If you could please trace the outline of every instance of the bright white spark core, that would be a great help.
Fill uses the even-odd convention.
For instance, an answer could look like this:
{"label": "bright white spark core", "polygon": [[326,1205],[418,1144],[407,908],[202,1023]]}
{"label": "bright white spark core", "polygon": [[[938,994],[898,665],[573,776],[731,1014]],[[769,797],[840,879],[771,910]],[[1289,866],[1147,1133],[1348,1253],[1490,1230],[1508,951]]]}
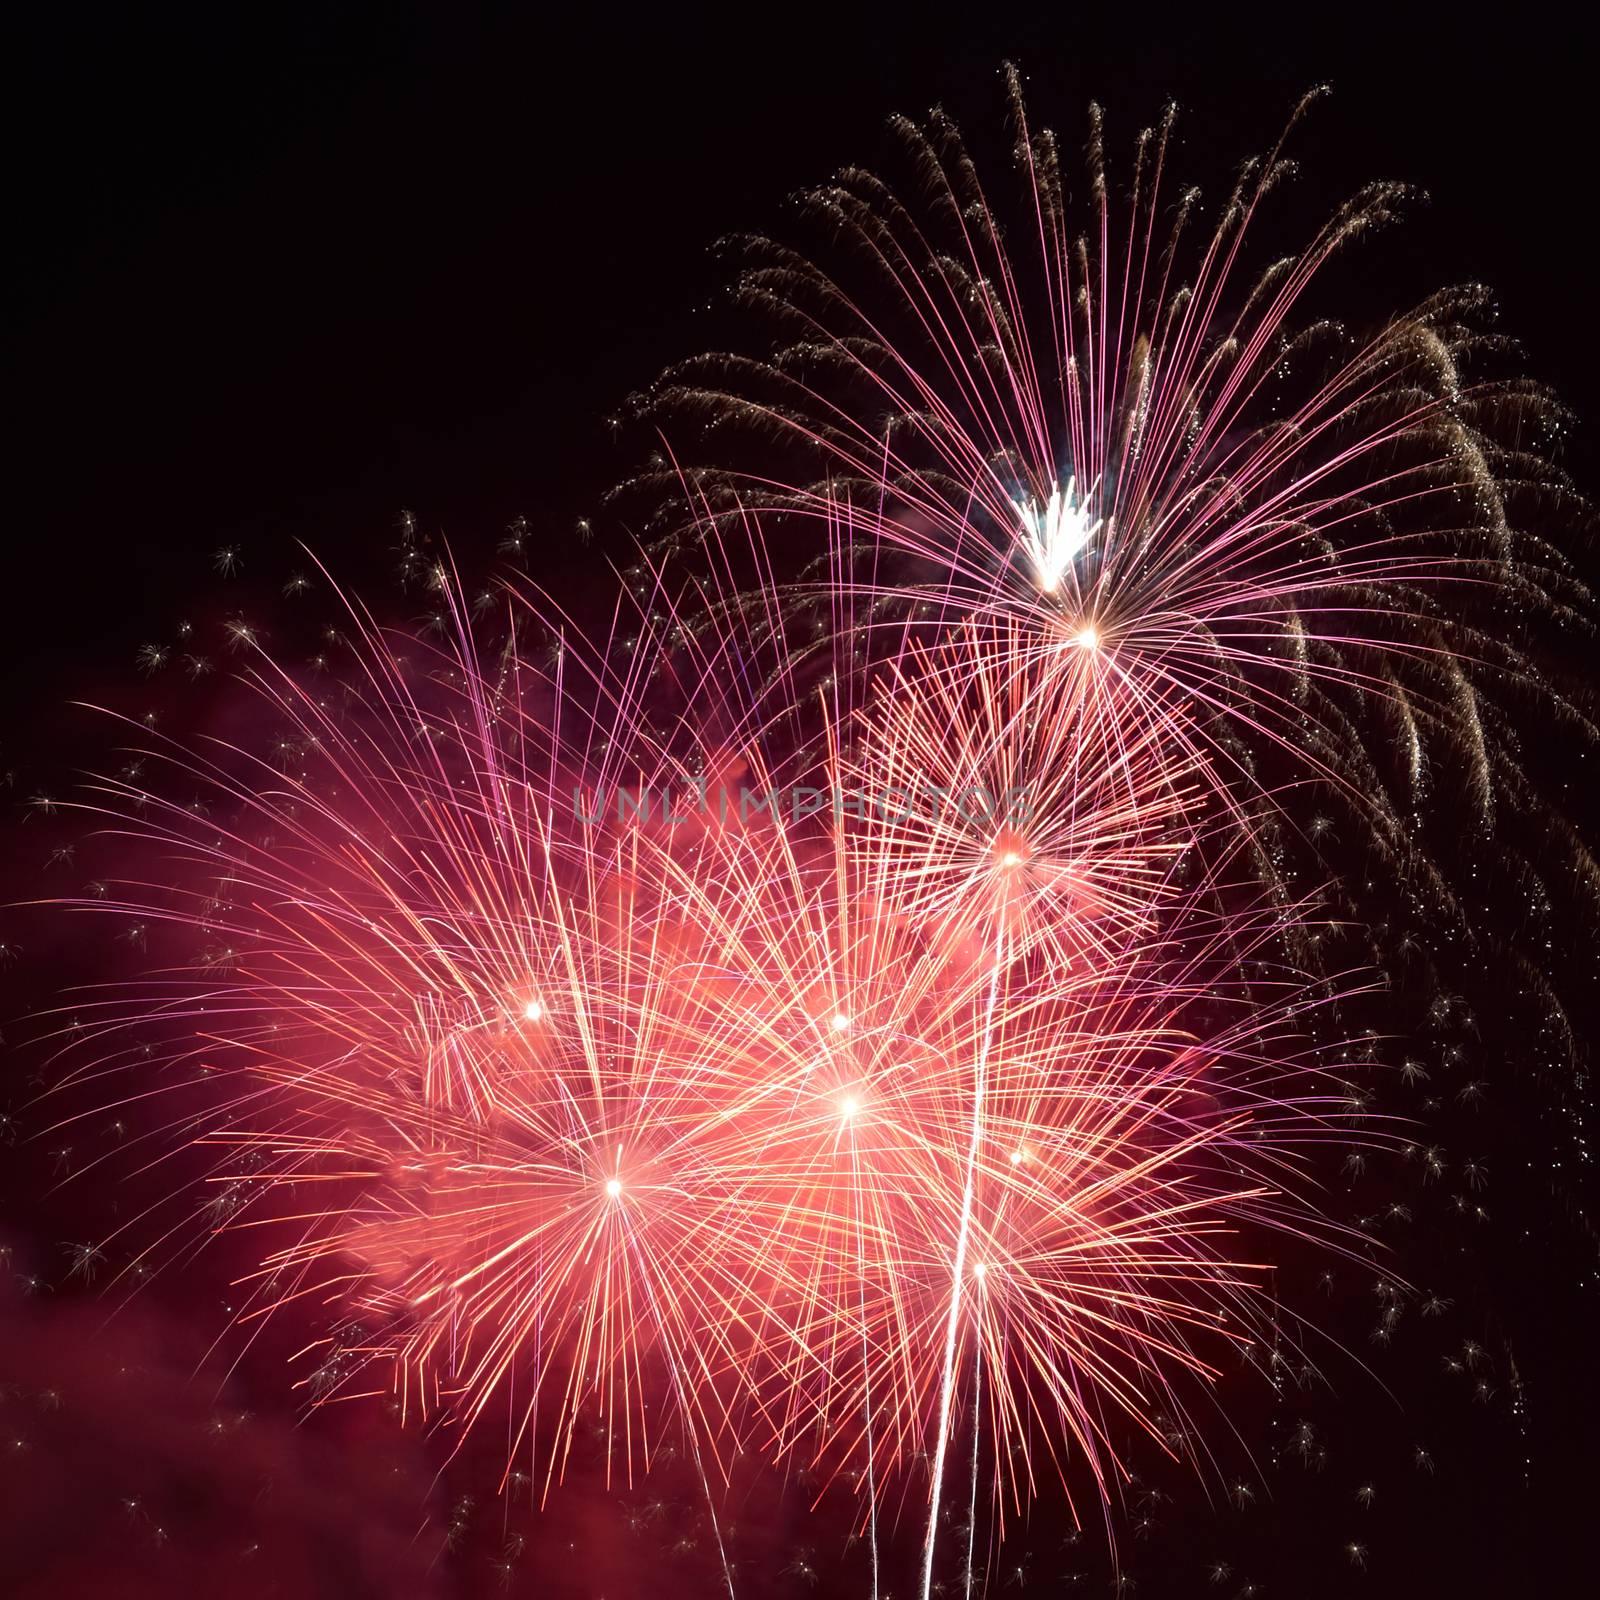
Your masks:
{"label": "bright white spark core", "polygon": [[613,1178],[606,1182],[605,1189],[606,1193],[610,1198],[615,1199],[620,1195],[622,1186],[619,1179]]}
{"label": "bright white spark core", "polygon": [[1031,496],[1024,502],[1015,500],[1011,502],[1021,522],[1020,540],[1032,563],[1039,587],[1046,593],[1054,593],[1072,560],[1088,543],[1102,525],[1102,519],[1089,520],[1086,503],[1075,503],[1075,476],[1070,478],[1064,491],[1054,482],[1048,502],[1041,510]]}

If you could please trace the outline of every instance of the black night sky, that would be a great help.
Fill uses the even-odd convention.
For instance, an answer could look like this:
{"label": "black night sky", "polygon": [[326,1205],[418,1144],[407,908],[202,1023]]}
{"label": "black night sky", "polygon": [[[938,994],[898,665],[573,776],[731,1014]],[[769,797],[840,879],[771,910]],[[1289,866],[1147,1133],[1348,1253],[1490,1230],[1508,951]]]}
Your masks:
{"label": "black night sky", "polygon": [[[416,605],[392,581],[400,514],[484,573],[508,524],[526,518],[529,566],[579,612],[622,528],[601,504],[649,443],[606,420],[667,363],[718,341],[719,234],[775,224],[792,189],[883,151],[885,115],[945,103],[980,146],[1002,120],[999,61],[1022,64],[1035,114],[1074,138],[1090,98],[1105,104],[1111,154],[1175,97],[1185,172],[1215,188],[1313,82],[1334,86],[1295,147],[1320,204],[1375,176],[1412,181],[1429,197],[1373,257],[1375,312],[1452,281],[1487,281],[1528,371],[1551,383],[1578,418],[1561,462],[1592,499],[1597,492],[1592,40],[1589,22],[1540,11],[1282,6],[1267,14],[1018,4],[957,9],[752,5],[741,10],[329,5],[31,7],[10,16],[5,67],[5,637],[0,692],[4,899],[61,893],[49,859],[62,827],[31,804],[101,760],[104,734],[69,701],[181,710],[183,687],[140,676],[140,646],[247,610],[272,615],[307,546],[346,584],[402,619]],[[543,1596],[615,1600],[718,1592],[682,1463],[635,1491],[607,1485],[589,1457],[544,1512],[497,1498],[498,1440],[454,1463],[376,1409],[303,1421],[274,1349],[240,1355],[225,1339],[226,1260],[160,1278],[121,1313],[71,1270],[70,1244],[104,1230],[121,1178],[69,1184],[37,1096],[41,1056],[27,1018],[94,965],[75,928],[0,910],[0,1114],[0,1594],[17,1595]],[[1354,1274],[1312,1310],[1360,1359],[1329,1364],[1338,1391],[1289,1402],[1276,1423],[1281,1455],[1246,1505],[1182,1472],[1155,1473],[1123,1511],[1121,1591],[1093,1521],[1078,1542],[1049,1490],[992,1566],[988,1595],[1265,1596],[1553,1595],[1594,1558],[1596,1242],[1580,1212],[1591,1175],[1548,1170],[1584,1080],[1558,1094],[1491,1061],[1492,1111],[1450,1142],[1490,1150],[1489,1225],[1472,1242],[1420,1217],[1402,1272],[1448,1280],[1451,1311],[1394,1349],[1373,1350],[1371,1288]],[[753,1482],[741,1488],[749,1599],[869,1593],[838,1508]],[[1575,823],[1595,837],[1584,769],[1541,735]],[[1579,1028],[1600,1028],[1588,932],[1558,958],[1589,975],[1570,1003]],[[1315,1425],[1317,1463],[1284,1442],[1303,1419]],[[1464,1048],[1499,1052],[1492,1016]]]}

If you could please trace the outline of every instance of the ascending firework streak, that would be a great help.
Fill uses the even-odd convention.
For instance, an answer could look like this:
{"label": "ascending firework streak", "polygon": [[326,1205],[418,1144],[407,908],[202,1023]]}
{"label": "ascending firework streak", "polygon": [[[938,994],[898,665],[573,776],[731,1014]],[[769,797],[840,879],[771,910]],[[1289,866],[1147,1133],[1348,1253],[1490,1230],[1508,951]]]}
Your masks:
{"label": "ascending firework streak", "polygon": [[[506,643],[485,653],[441,570],[449,645],[386,636],[353,610],[339,695],[259,656],[247,676],[279,727],[278,758],[148,739],[141,777],[102,784],[86,803],[127,841],[128,881],[90,909],[198,933],[200,951],[98,1007],[76,1082],[132,1071],[128,1100],[174,1106],[165,1129],[216,1154],[198,1224],[263,1239],[240,1324],[335,1308],[302,1384],[314,1404],[389,1391],[408,1414],[465,1431],[500,1396],[544,1493],[562,1476],[581,1420],[604,1432],[609,1470],[648,1469],[668,1414],[686,1435],[712,1506],[737,1448],[863,1484],[876,1594],[878,1513],[931,1463],[921,1589],[931,1594],[945,1461],[957,1417],[971,1416],[974,1513],[985,1438],[996,1517],[1034,1493],[1041,1450],[1072,1497],[1086,1480],[1108,1508],[1126,1471],[1112,1437],[1128,1423],[1175,1452],[1226,1348],[1249,1348],[1272,1323],[1269,1238],[1351,1244],[1303,1198],[1316,1145],[1358,1138],[1345,1088],[1320,1070],[1340,980],[1301,971],[1315,910],[1272,865],[1299,784],[1361,793],[1375,839],[1407,855],[1367,725],[1402,729],[1416,802],[1429,738],[1486,753],[1473,677],[1485,636],[1447,620],[1442,588],[1506,582],[1516,543],[1481,420],[1537,396],[1462,384],[1457,300],[1439,300],[1363,342],[1287,324],[1314,271],[1396,200],[1380,188],[1339,213],[1308,250],[1240,289],[1233,263],[1281,158],[1250,168],[1185,283],[1179,237],[1157,240],[1166,129],[1143,141],[1121,248],[1096,146],[1089,241],[1070,236],[1053,140],[1021,133],[1030,200],[1023,272],[947,123],[908,132],[932,200],[929,222],[864,173],[812,197],[865,261],[878,300],[860,300],[802,257],[764,244],[741,289],[800,330],[774,362],[722,361],[746,388],[679,374],[655,399],[759,426],[819,460],[821,473],[671,471],[691,533],[632,569],[608,640],[592,646],[538,595],[508,589]],[[824,578],[795,584],[774,569],[775,529],[816,518]],[[1330,378],[1305,381],[1320,339],[1335,352]]]}

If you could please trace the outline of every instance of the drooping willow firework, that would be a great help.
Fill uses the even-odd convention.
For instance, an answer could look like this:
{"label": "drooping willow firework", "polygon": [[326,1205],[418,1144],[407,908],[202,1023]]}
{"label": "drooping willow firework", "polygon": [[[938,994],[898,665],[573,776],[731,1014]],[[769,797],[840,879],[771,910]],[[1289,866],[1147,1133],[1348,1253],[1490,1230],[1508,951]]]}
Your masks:
{"label": "drooping willow firework", "polygon": [[[1537,391],[1465,382],[1467,300],[1445,296],[1354,344],[1325,324],[1291,338],[1287,321],[1318,267],[1395,203],[1386,187],[1343,209],[1305,252],[1240,288],[1236,258],[1281,156],[1250,168],[1185,280],[1189,199],[1160,238],[1165,130],[1142,143],[1123,246],[1095,146],[1089,244],[1071,238],[1055,141],[1023,131],[1025,272],[948,124],[906,129],[930,197],[927,218],[863,173],[811,196],[875,287],[859,297],[799,255],[759,241],[741,292],[801,330],[774,359],[693,363],[651,397],[652,412],[758,426],[774,465],[666,474],[673,551],[641,553],[606,639],[590,643],[537,592],[508,586],[499,653],[479,645],[448,569],[435,575],[449,643],[385,634],[352,608],[339,693],[259,655],[245,676],[280,728],[276,752],[146,740],[138,777],[101,784],[86,801],[143,866],[89,909],[197,933],[201,952],[93,1010],[73,1083],[132,1073],[129,1101],[174,1106],[161,1131],[216,1155],[194,1224],[259,1241],[239,1325],[334,1310],[300,1380],[314,1403],[392,1392],[407,1413],[465,1430],[498,1404],[546,1489],[559,1480],[580,1418],[598,1418],[619,1472],[646,1468],[667,1426],[687,1437],[710,1496],[735,1449],[814,1465],[860,1486],[864,1521],[920,1488],[931,1498],[922,1585],[929,1591],[947,1444],[964,1416],[996,1509],[1025,1499],[1048,1460],[1068,1487],[1112,1499],[1127,1425],[1180,1452],[1221,1355],[1274,1325],[1270,1239],[1357,1245],[1309,1201],[1314,1147],[1374,1137],[1325,1063],[1335,999],[1362,979],[1306,970],[1321,912],[1285,867],[1282,841],[1310,787],[1343,797],[1378,849],[1448,900],[1409,827],[1441,748],[1474,773],[1480,803],[1538,804],[1493,737],[1499,693],[1535,692],[1515,642],[1466,613],[1579,602],[1558,559],[1514,529],[1513,499],[1562,489],[1534,457],[1488,444],[1490,421],[1546,415]],[[796,529],[819,559],[799,584],[777,572]],[[1400,731],[1400,780],[1367,734]]]}
{"label": "drooping willow firework", "polygon": [[[1169,167],[1174,112],[1140,136],[1125,195],[1108,174],[1099,111],[1092,112],[1081,210],[1055,134],[1030,129],[1017,72],[1006,68],[1022,200],[1011,212],[993,201],[958,130],[945,114],[894,121],[913,173],[909,192],[858,168],[798,198],[827,246],[815,259],[787,241],[739,235],[735,300],[777,332],[767,354],[707,354],[673,368],[631,408],[665,433],[673,451],[618,492],[630,504],[645,496],[663,546],[692,545],[707,528],[758,514],[802,549],[828,544],[795,608],[860,618],[863,654],[898,651],[906,627],[934,633],[980,618],[1015,631],[1017,653],[1052,660],[1066,647],[1096,651],[1119,681],[1124,713],[1205,760],[1214,796],[1233,811],[1263,877],[1344,875],[1315,848],[1343,817],[1372,862],[1412,885],[1420,921],[1466,936],[1478,960],[1510,960],[1564,1034],[1559,1000],[1521,943],[1484,912],[1471,884],[1488,860],[1521,882],[1530,919],[1548,926],[1553,901],[1569,900],[1588,925],[1600,906],[1600,878],[1586,846],[1521,758],[1530,717],[1570,740],[1594,739],[1586,693],[1561,673],[1556,641],[1591,637],[1590,596],[1560,540],[1583,506],[1552,458],[1567,416],[1547,389],[1502,371],[1514,347],[1488,330],[1491,294],[1479,285],[1445,291],[1363,333],[1324,311],[1305,319],[1319,276],[1363,235],[1395,222],[1408,196],[1400,184],[1374,183],[1339,208],[1300,251],[1251,260],[1273,192],[1295,175],[1285,146],[1317,94],[1307,95],[1272,152],[1245,164],[1208,232],[1197,190],[1174,187]],[[1470,799],[1472,849],[1463,860],[1456,796]],[[1451,823],[1437,830],[1439,796],[1450,799]]]}

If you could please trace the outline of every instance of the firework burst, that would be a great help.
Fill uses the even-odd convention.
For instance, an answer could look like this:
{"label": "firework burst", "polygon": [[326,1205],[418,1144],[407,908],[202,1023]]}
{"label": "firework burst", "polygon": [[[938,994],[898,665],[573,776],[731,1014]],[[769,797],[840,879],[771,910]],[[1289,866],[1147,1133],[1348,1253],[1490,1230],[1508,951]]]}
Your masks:
{"label": "firework burst", "polygon": [[[652,544],[625,575],[609,635],[593,644],[532,587],[512,584],[475,621],[449,568],[434,572],[438,638],[387,635],[351,607],[339,688],[284,668],[245,629],[243,677],[278,729],[271,761],[237,745],[140,740],[135,771],[85,799],[131,867],[84,908],[197,943],[141,985],[105,992],[73,1045],[72,1090],[155,1114],[159,1138],[207,1156],[201,1203],[138,1260],[225,1232],[252,1245],[238,1327],[319,1317],[297,1380],[313,1405],[380,1394],[460,1440],[495,1407],[544,1492],[560,1481],[580,1422],[602,1432],[609,1472],[644,1472],[669,1431],[686,1439],[711,1506],[743,1450],[855,1485],[865,1528],[888,1506],[926,1505],[925,1595],[958,1417],[971,1429],[970,1494],[1003,1520],[1050,1476],[1109,1508],[1119,1494],[1127,1429],[1203,1460],[1201,1409],[1229,1354],[1283,1341],[1272,1285],[1273,1240],[1361,1247],[1314,1205],[1317,1148],[1378,1139],[1328,1066],[1342,999],[1366,980],[1314,964],[1321,883],[1286,846],[1308,791],[1340,796],[1372,845],[1452,914],[1466,913],[1411,825],[1445,761],[1469,775],[1480,806],[1541,804],[1491,735],[1508,695],[1553,696],[1493,616],[1578,601],[1560,560],[1516,528],[1515,504],[1565,490],[1531,450],[1494,445],[1493,428],[1552,416],[1535,389],[1467,380],[1474,295],[1443,296],[1365,336],[1291,320],[1329,259],[1400,200],[1382,185],[1343,207],[1303,252],[1243,278],[1245,238],[1287,167],[1280,148],[1245,170],[1214,231],[1191,252],[1195,197],[1167,198],[1168,121],[1141,140],[1127,200],[1114,200],[1094,135],[1086,226],[1070,223],[1056,141],[1031,131],[1015,98],[1027,207],[1007,231],[949,122],[900,126],[916,157],[920,204],[859,171],[810,196],[868,287],[758,240],[739,292],[794,331],[771,359],[707,358],[671,374],[644,409],[759,433],[766,465],[662,471],[671,554]],[[794,529],[816,562],[778,570]]]}
{"label": "firework burst", "polygon": [[[1169,167],[1173,112],[1139,137],[1125,192],[1109,176],[1098,111],[1091,116],[1085,201],[1075,210],[1057,136],[1030,128],[1017,73],[1007,70],[1021,199],[1010,208],[993,201],[957,128],[945,115],[894,122],[913,175],[908,189],[856,168],[801,196],[800,210],[828,234],[828,253],[749,235],[726,242],[744,263],[733,296],[778,332],[767,355],[707,354],[670,370],[633,410],[674,437],[705,439],[707,460],[666,459],[618,492],[651,501],[663,543],[675,548],[757,513],[831,550],[813,585],[795,584],[793,609],[858,619],[863,654],[898,655],[904,636],[987,622],[1018,657],[1091,656],[1119,680],[1119,716],[1173,753],[1180,749],[1253,846],[1264,879],[1285,873],[1285,811],[1344,810],[1372,853],[1411,882],[1437,922],[1539,978],[1517,946],[1473,907],[1469,877],[1426,837],[1433,799],[1458,788],[1473,800],[1476,834],[1541,885],[1565,877],[1592,918],[1598,882],[1591,857],[1518,759],[1517,725],[1533,714],[1586,741],[1596,732],[1582,699],[1551,672],[1547,636],[1589,630],[1589,595],[1548,530],[1568,525],[1581,503],[1550,457],[1567,419],[1547,390],[1503,371],[1511,345],[1489,330],[1490,295],[1478,285],[1444,292],[1365,331],[1307,309],[1338,256],[1400,215],[1407,191],[1375,183],[1347,202],[1296,253],[1261,255],[1262,214],[1295,171],[1285,149],[1313,94],[1267,156],[1247,162],[1208,229],[1197,191],[1175,186]],[[1526,836],[1551,841],[1548,861],[1528,854]]]}

